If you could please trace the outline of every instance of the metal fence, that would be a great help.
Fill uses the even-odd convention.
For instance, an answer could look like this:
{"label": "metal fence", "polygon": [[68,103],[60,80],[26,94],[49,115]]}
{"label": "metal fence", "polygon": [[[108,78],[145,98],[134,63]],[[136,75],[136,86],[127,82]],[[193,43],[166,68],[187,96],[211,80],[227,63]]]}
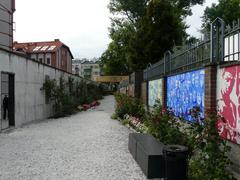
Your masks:
{"label": "metal fence", "polygon": [[232,25],[233,26],[227,26],[225,31],[226,31],[224,39],[224,43],[225,47],[224,50],[225,52],[224,57],[224,61],[239,61],[240,59],[240,19],[237,20],[239,21],[234,21]]}
{"label": "metal fence", "polygon": [[211,27],[210,36],[203,41],[188,45],[183,46],[176,50],[172,54],[170,51],[166,52],[163,59],[156,63],[152,65],[149,64],[147,68],[144,71],[144,80],[150,80],[169,75],[202,68],[207,64],[212,63],[216,63],[226,61],[239,61],[240,55],[240,20],[236,21],[230,26],[229,25],[225,27],[224,21],[218,17],[216,20],[212,22]]}

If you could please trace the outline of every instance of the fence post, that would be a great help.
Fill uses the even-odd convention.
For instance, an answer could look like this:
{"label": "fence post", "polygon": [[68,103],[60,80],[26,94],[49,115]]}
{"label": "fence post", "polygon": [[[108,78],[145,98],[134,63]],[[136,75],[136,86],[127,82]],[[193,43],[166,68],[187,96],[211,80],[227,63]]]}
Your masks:
{"label": "fence post", "polygon": [[149,76],[148,72],[151,67],[151,63],[149,63],[147,67],[147,72],[146,85],[146,103],[147,109],[149,112],[149,79],[148,74]]}
{"label": "fence post", "polygon": [[163,96],[162,99],[163,101],[163,105],[162,103],[163,107],[163,108],[167,108],[167,76],[164,76],[163,79],[163,85],[162,89],[163,93],[162,92]]}
{"label": "fence post", "polygon": [[216,18],[211,24],[211,35],[210,33],[211,39],[211,45],[210,49],[211,55],[210,54],[211,62],[212,63],[219,62],[224,60],[224,41],[225,29],[225,25],[224,21],[220,18]]}
{"label": "fence post", "polygon": [[[164,74],[165,76],[168,70],[170,73],[171,69],[171,53],[172,52],[168,51],[164,53]],[[167,67],[167,63],[169,63],[169,70]]]}

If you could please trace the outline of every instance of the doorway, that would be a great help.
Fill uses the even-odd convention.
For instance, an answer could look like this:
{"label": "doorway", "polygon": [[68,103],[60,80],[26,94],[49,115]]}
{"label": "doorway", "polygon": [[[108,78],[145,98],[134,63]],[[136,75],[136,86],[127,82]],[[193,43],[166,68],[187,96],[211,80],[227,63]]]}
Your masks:
{"label": "doorway", "polygon": [[1,74],[1,125],[0,130],[4,130],[10,128],[11,126],[15,126],[15,119],[14,100],[15,89],[14,84],[15,86],[14,74],[3,72]]}

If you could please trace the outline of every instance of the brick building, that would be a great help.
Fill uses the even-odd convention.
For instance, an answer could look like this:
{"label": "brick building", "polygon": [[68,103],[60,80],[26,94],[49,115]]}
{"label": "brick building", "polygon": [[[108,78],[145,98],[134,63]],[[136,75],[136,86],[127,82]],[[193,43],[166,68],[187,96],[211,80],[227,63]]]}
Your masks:
{"label": "brick building", "polygon": [[41,42],[32,42],[22,43],[14,42],[13,45],[13,49],[14,51],[26,54],[32,59],[37,61],[65,71],[71,73],[72,73],[72,62],[73,56],[70,50],[70,48],[63,43],[58,39],[53,40],[55,41]]}
{"label": "brick building", "polygon": [[13,14],[15,11],[15,0],[0,0],[0,48],[3,48],[8,50],[12,50],[13,42]]}

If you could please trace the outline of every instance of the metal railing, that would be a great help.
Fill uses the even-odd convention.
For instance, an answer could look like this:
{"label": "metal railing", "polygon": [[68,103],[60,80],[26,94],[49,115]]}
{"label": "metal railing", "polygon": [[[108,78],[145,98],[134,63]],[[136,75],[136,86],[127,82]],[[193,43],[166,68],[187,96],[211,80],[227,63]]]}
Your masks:
{"label": "metal railing", "polygon": [[228,25],[225,29],[226,32],[224,38],[224,42],[225,46],[224,50],[225,52],[224,57],[224,61],[239,61],[240,59],[240,19],[237,20],[239,21],[234,21],[232,24],[232,26]]}
{"label": "metal railing", "polygon": [[170,51],[166,52],[163,59],[158,62],[154,64],[149,64],[147,68],[144,71],[144,79],[145,81],[154,79],[158,78],[162,76],[169,76],[169,75],[202,68],[207,64],[211,63],[215,63],[225,61],[239,61],[240,57],[240,20],[236,21],[230,26],[225,26],[224,21],[218,17],[211,25],[211,30],[209,38],[203,41],[188,45],[182,46],[179,50],[175,50],[172,54]]}

